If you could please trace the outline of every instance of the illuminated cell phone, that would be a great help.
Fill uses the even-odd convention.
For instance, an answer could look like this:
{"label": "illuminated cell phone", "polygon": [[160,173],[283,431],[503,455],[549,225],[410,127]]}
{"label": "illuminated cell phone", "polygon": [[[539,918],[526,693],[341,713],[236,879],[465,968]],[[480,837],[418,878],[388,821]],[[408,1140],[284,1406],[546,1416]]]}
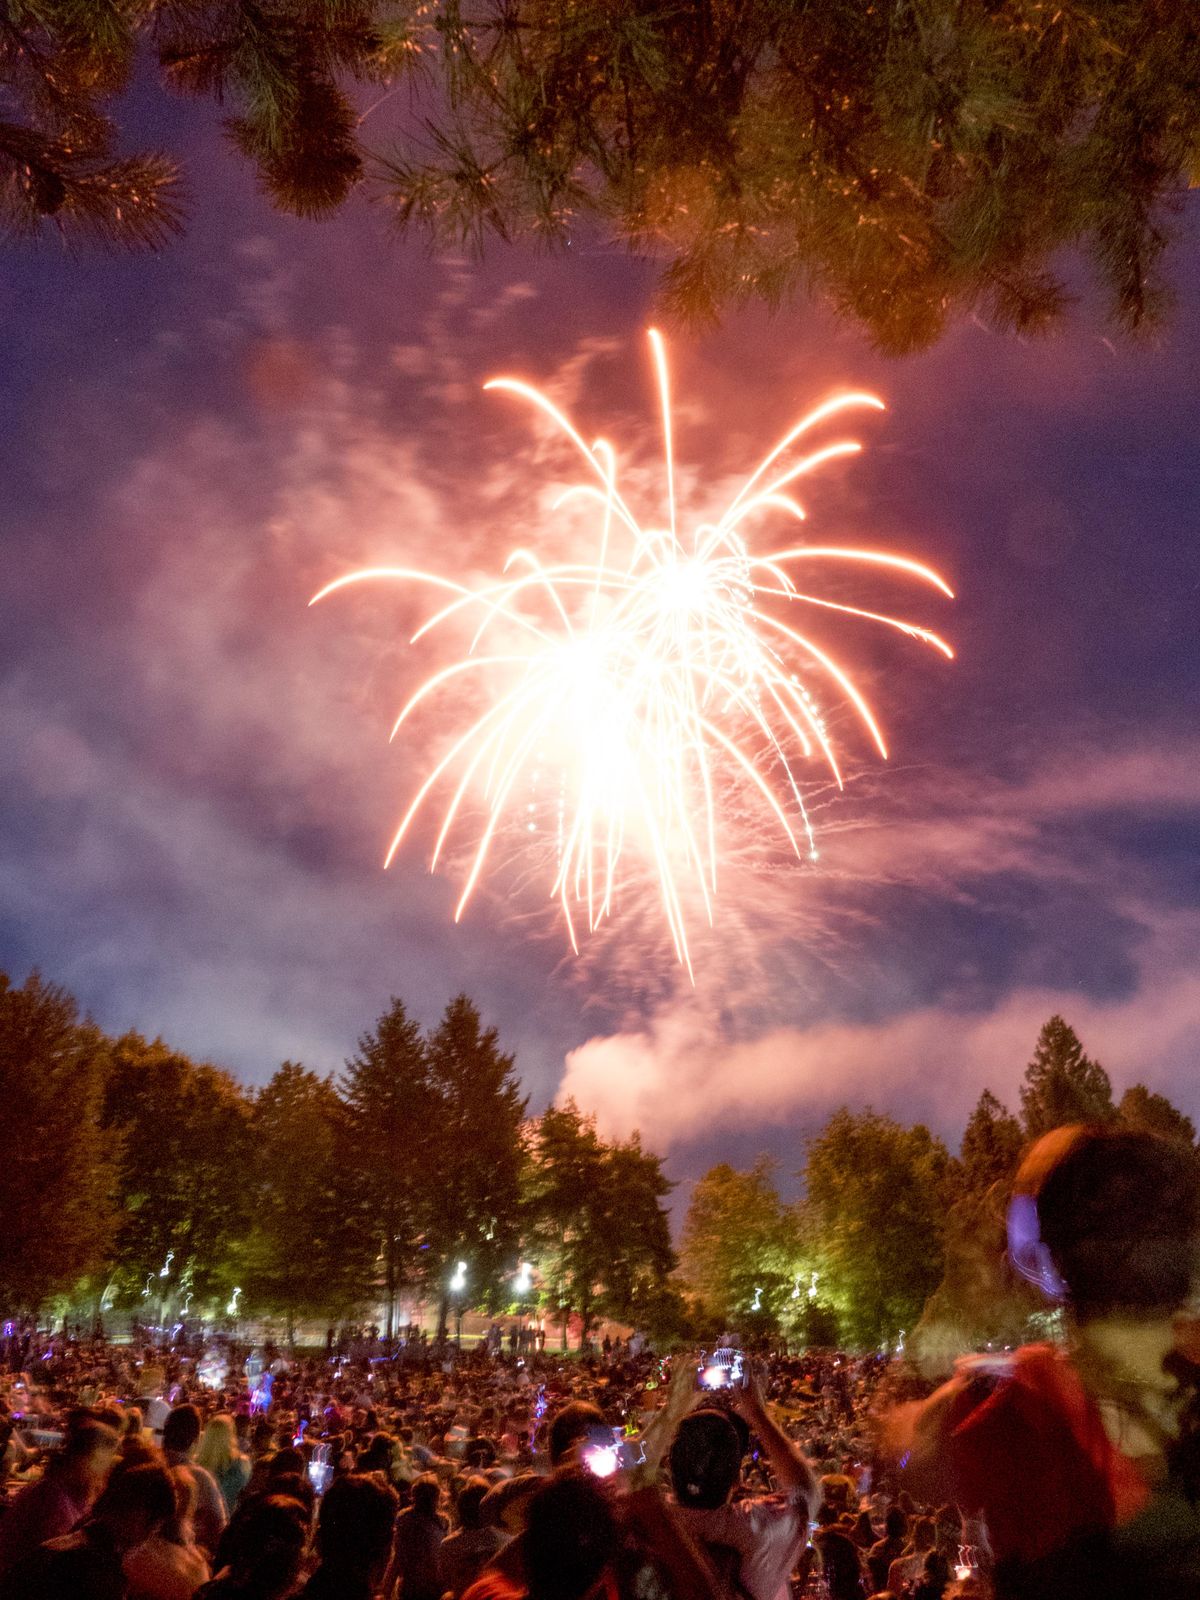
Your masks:
{"label": "illuminated cell phone", "polygon": [[748,1382],[748,1370],[743,1351],[721,1347],[707,1356],[701,1351],[701,1359],[697,1368],[696,1389],[705,1392],[713,1392],[730,1389],[745,1388]]}
{"label": "illuminated cell phone", "polygon": [[580,1459],[589,1472],[600,1478],[612,1477],[622,1465],[621,1456],[620,1431],[605,1427],[597,1427],[589,1431],[588,1439],[580,1451]]}
{"label": "illuminated cell phone", "polygon": [[326,1443],[317,1445],[307,1468],[307,1475],[315,1493],[319,1496],[325,1492],[334,1474],[334,1466],[330,1459],[330,1445]]}

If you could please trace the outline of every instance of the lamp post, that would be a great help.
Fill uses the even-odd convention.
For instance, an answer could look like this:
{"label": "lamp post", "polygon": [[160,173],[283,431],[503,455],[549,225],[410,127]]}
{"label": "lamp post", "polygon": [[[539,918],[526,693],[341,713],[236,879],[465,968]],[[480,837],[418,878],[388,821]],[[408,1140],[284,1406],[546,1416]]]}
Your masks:
{"label": "lamp post", "polygon": [[456,1330],[456,1344],[461,1350],[461,1339],[463,1314],[462,1303],[462,1295],[465,1289],[467,1280],[467,1263],[460,1260],[457,1264],[456,1270],[449,1283],[449,1290],[455,1304]]}
{"label": "lamp post", "polygon": [[523,1344],[525,1309],[525,1301],[533,1286],[532,1268],[529,1262],[521,1261],[514,1284],[518,1310],[518,1343]]}

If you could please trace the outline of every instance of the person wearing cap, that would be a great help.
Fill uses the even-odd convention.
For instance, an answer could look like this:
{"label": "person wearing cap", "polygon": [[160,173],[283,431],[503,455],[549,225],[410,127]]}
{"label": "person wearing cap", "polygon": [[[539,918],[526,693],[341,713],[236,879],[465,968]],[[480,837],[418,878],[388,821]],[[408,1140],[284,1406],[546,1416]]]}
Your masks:
{"label": "person wearing cap", "polygon": [[[728,1390],[731,1411],[704,1407],[690,1412],[679,1424],[669,1454],[670,1475],[680,1524],[709,1555],[728,1588],[753,1600],[787,1600],[789,1578],[807,1542],[808,1525],[820,1501],[820,1486],[808,1462],[768,1412],[756,1375],[751,1372],[747,1387]],[[751,1433],[757,1436],[777,1484],[777,1493],[733,1499]]]}

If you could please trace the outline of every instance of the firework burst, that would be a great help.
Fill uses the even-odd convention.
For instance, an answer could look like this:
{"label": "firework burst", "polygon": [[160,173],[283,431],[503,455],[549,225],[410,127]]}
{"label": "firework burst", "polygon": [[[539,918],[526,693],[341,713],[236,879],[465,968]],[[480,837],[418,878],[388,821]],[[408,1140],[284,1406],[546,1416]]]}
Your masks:
{"label": "firework burst", "polygon": [[731,819],[730,795],[749,796],[759,816],[798,858],[816,859],[815,839],[797,775],[802,762],[821,761],[841,787],[843,773],[822,706],[827,696],[849,705],[882,758],[888,753],[876,715],[848,671],[802,630],[809,607],[884,625],[952,657],[950,645],[926,627],[811,592],[807,575],[826,564],[870,566],[953,593],[932,568],[889,551],[788,541],[760,554],[751,536],[768,521],[804,522],[796,486],[824,464],[860,452],[858,440],[838,439],[813,447],[813,435],[850,412],[884,409],[879,398],[862,392],[837,393],[801,418],[758,465],[717,520],[679,530],[669,375],[663,338],[650,330],[664,441],[666,526],[643,527],[618,488],[615,451],[601,438],[590,445],[544,393],[514,378],[494,378],[484,388],[517,396],[547,415],[587,466],[586,479],[560,495],[555,507],[590,501],[596,521],[594,560],[545,563],[530,549],[513,550],[495,580],[471,588],[433,573],[401,567],[375,567],[348,573],[322,588],[313,603],[351,584],[388,578],[441,592],[411,643],[466,619],[470,628],[466,651],[420,684],[398,715],[391,737],[465,680],[476,709],[452,735],[413,796],[386,853],[389,865],[424,807],[441,805],[430,869],[435,870],[455,829],[471,829],[470,860],[454,915],[460,919],[501,837],[550,837],[548,892],[560,904],[572,946],[612,914],[623,883],[650,868],[677,957],[691,972],[686,907],[698,902],[710,924],[715,914],[721,847]]}

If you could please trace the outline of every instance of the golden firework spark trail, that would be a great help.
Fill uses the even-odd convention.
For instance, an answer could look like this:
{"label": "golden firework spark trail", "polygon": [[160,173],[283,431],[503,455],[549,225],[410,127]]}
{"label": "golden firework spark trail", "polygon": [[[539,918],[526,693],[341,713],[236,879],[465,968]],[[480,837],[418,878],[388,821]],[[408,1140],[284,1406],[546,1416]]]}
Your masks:
{"label": "golden firework spark trail", "polygon": [[715,523],[699,523],[685,540],[679,534],[669,369],[662,335],[649,332],[660,403],[668,517],[666,528],[643,527],[617,488],[616,453],[604,439],[590,445],[546,394],[515,378],[494,378],[483,387],[517,396],[546,414],[585,461],[589,478],[562,493],[554,509],[582,500],[596,503],[600,527],[595,561],[544,563],[534,550],[514,549],[495,581],[472,587],[417,569],[383,566],[351,572],[321,588],[311,604],[349,585],[384,578],[441,590],[444,599],[415,632],[412,643],[465,614],[475,622],[467,652],[423,682],[398,714],[392,737],[445,687],[477,677],[479,709],[432,765],[405,812],[384,860],[389,865],[427,801],[438,791],[445,799],[429,869],[434,870],[469,802],[482,795],[483,816],[454,916],[458,921],[485,870],[497,836],[521,827],[535,835],[544,775],[553,774],[557,833],[549,892],[561,905],[572,947],[579,951],[577,921],[592,931],[612,913],[625,862],[650,863],[677,958],[692,972],[684,905],[693,886],[711,924],[717,887],[724,795],[748,792],[797,857],[816,859],[816,847],[795,767],[819,755],[841,787],[842,771],[816,695],[797,667],[826,682],[851,706],[883,758],[888,752],[877,718],[848,671],[791,621],[795,610],[812,607],[888,626],[953,658],[951,647],[927,627],[799,589],[792,569],[804,562],[850,563],[879,568],[953,593],[936,571],[913,559],[881,550],[791,543],[759,555],[742,535],[742,524],[772,515],[805,520],[792,486],[824,464],[860,452],[860,442],[843,438],[797,455],[809,433],[849,410],[885,408],[877,396],[857,391],[834,395],[805,415],[764,458]]}

